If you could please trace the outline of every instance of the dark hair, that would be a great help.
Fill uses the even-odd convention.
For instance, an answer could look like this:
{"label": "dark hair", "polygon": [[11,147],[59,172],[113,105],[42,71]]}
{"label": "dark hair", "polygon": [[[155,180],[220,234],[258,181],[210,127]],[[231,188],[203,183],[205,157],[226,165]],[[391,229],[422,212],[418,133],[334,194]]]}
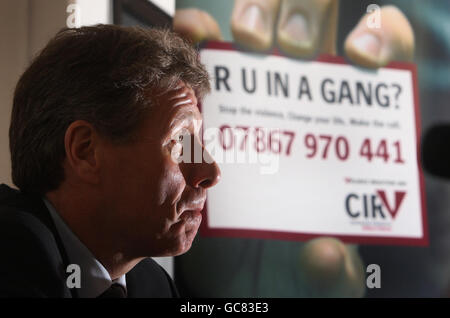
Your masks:
{"label": "dark hair", "polygon": [[10,128],[9,132],[13,182],[23,192],[42,194],[57,188],[64,179],[63,161],[65,157],[64,138],[67,128],[73,121],[81,119],[90,122],[98,132],[114,141],[126,142],[137,128],[152,104],[152,94],[175,88],[180,80],[191,86],[200,100],[210,89],[208,75],[204,67],[199,61],[197,52],[189,43],[171,31],[136,27],[128,27],[109,25],[95,26],[61,30],[47,45],[35,59],[21,77],[15,90]]}

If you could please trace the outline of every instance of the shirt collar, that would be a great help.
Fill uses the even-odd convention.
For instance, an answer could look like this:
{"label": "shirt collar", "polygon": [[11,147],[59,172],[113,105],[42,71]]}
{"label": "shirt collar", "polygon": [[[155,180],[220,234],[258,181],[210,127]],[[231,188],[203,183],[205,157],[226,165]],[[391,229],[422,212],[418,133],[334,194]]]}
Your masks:
{"label": "shirt collar", "polygon": [[49,201],[47,201],[44,197],[43,200],[48,209],[57,229],[67,253],[70,263],[79,265],[81,272],[80,287],[77,291],[79,296],[83,298],[93,298],[100,295],[114,283],[120,284],[122,286],[126,289],[126,283],[125,274],[116,279],[112,280],[107,270],[95,257],[91,252],[72,231]]}

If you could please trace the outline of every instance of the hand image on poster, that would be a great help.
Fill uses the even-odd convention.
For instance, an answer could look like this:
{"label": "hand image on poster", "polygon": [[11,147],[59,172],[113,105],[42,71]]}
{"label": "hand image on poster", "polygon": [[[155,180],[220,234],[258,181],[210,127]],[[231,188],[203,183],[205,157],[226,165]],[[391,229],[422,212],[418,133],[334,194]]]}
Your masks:
{"label": "hand image on poster", "polygon": [[[384,6],[367,14],[363,9],[361,19],[344,38],[343,43],[338,43],[339,1],[299,0],[272,0],[198,1],[178,1],[173,28],[196,43],[206,40],[219,40],[232,41],[246,50],[265,53],[276,48],[286,55],[296,58],[311,60],[322,54],[336,55],[338,44],[348,59],[357,66],[372,69],[386,66],[390,61],[411,61],[414,54],[414,36],[412,28],[406,16],[394,6]],[[343,243],[339,239],[324,237],[302,242],[238,238],[211,238],[199,237],[190,252],[176,260],[176,274],[183,291],[190,296],[271,296],[304,297],[317,296],[362,297],[365,292],[365,267],[358,253],[358,246]],[[218,12],[213,18],[212,12]]]}

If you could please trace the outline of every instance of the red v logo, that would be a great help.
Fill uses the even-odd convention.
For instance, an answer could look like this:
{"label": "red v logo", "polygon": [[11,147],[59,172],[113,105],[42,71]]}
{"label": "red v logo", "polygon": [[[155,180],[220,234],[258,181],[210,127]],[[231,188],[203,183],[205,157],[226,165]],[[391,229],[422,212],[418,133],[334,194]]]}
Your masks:
{"label": "red v logo", "polygon": [[383,204],[386,208],[392,217],[394,219],[406,194],[406,192],[402,191],[395,191],[395,200],[394,207],[391,207],[388,202],[385,191],[377,190],[377,193],[380,198],[381,199]]}

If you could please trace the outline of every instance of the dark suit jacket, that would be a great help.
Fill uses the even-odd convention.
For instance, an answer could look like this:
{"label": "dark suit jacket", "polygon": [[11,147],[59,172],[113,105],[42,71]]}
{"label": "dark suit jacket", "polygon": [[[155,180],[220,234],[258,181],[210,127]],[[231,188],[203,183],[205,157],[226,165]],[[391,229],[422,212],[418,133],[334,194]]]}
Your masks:
{"label": "dark suit jacket", "polygon": [[[0,188],[0,297],[77,297],[76,289],[67,289],[66,282],[66,269],[69,264],[65,250],[49,212],[40,196],[26,195],[1,183]],[[151,259],[147,257],[126,274],[127,289],[129,298],[142,297],[177,297],[178,294],[173,282],[164,269]]]}

